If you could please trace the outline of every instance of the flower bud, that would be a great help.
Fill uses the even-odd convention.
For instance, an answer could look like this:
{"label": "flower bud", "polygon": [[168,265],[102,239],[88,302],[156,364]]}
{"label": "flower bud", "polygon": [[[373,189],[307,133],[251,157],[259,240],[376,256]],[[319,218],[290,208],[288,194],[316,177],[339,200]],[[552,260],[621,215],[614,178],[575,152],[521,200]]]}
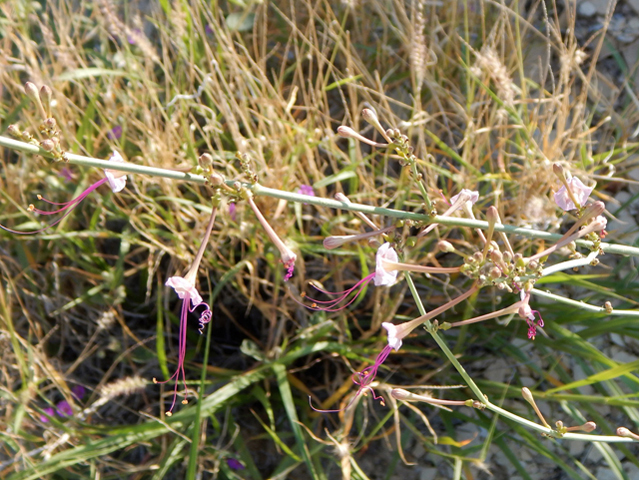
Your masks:
{"label": "flower bud", "polygon": [[474,257],[475,263],[477,263],[482,262],[483,258],[483,253],[478,251],[473,254],[473,259]]}
{"label": "flower bud", "polygon": [[509,263],[512,261],[513,257],[510,251],[506,250],[502,255],[505,262]]}
{"label": "flower bud", "polygon": [[621,427],[617,428],[616,433],[617,435],[622,437],[631,438],[637,440],[639,439],[639,435],[635,434],[628,429],[624,427]]}
{"label": "flower bud", "polygon": [[204,170],[208,170],[213,164],[213,158],[210,154],[206,153],[203,153],[198,159],[199,164]]}
{"label": "flower bud", "polygon": [[609,314],[613,312],[613,308],[611,303],[612,302],[609,301],[605,302],[604,308]]}
{"label": "flower bud", "polygon": [[14,124],[10,125],[9,125],[7,129],[9,133],[10,134],[15,137],[20,138],[22,137],[22,134],[18,126]]}
{"label": "flower bud", "polygon": [[394,398],[398,400],[409,400],[414,395],[408,391],[404,389],[399,388],[395,388],[391,390],[390,395]]}
{"label": "flower bud", "polygon": [[533,260],[532,260],[527,264],[528,268],[532,270],[536,270],[537,269],[539,265],[537,261]]}
{"label": "flower bud", "polygon": [[566,179],[564,172],[564,169],[560,163],[554,163],[552,169],[553,167],[553,173],[560,178],[560,180],[564,182]]}
{"label": "flower bud", "polygon": [[39,101],[39,92],[37,87],[34,83],[30,82],[26,82],[24,86],[24,90],[26,95],[33,100],[35,100]]}
{"label": "flower bud", "polygon": [[492,249],[489,253],[489,258],[495,263],[501,263],[503,259],[503,255],[500,251],[496,249]]}
{"label": "flower bud", "polygon": [[362,110],[361,114],[364,120],[368,123],[375,126],[375,125],[379,123],[379,120],[376,113],[373,109],[366,108]]}
{"label": "flower bud", "polygon": [[47,114],[47,117],[51,117],[51,98],[53,97],[53,93],[47,85],[43,85],[40,91],[40,100]]}
{"label": "flower bud", "polygon": [[597,426],[595,422],[589,421],[580,427],[580,430],[585,431],[583,432],[589,433],[593,431],[597,428]]}
{"label": "flower bud", "polygon": [[45,151],[49,152],[53,151],[55,147],[55,143],[51,140],[50,139],[46,139],[42,141],[40,145]]}
{"label": "flower bud", "polygon": [[209,175],[208,179],[209,183],[212,187],[217,187],[222,185],[226,182],[225,181],[224,177],[220,174],[214,171],[212,171]]}
{"label": "flower bud", "polygon": [[334,197],[335,199],[341,202],[346,203],[351,203],[347,196],[342,193],[339,192],[334,195]]}
{"label": "flower bud", "polygon": [[494,267],[490,272],[490,277],[495,280],[496,279],[500,278],[502,276],[502,272],[501,271],[498,267]]}
{"label": "flower bud", "polygon": [[52,130],[56,128],[57,127],[57,123],[55,119],[51,117],[48,118],[43,121],[45,122],[43,122],[46,128]]}
{"label": "flower bud", "polygon": [[441,251],[447,253],[451,253],[455,251],[455,249],[453,245],[449,242],[445,240],[440,240],[436,245],[436,249],[437,251]]}

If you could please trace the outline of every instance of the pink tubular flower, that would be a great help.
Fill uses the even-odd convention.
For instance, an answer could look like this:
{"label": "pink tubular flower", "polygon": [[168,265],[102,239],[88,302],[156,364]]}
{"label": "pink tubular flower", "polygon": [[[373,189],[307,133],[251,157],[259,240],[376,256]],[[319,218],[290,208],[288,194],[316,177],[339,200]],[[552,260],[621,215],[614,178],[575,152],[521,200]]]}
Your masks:
{"label": "pink tubular flower", "polygon": [[584,206],[594,187],[586,187],[577,177],[573,177],[568,182],[569,187],[574,198],[579,203],[579,207],[575,205],[575,204],[564,185],[554,194],[554,200],[559,207],[565,211],[575,210],[580,207]]}
{"label": "pink tubular flower", "polygon": [[188,390],[186,383],[186,376],[184,368],[184,364],[186,352],[187,328],[187,318],[189,312],[193,312],[198,306],[203,306],[204,310],[200,315],[199,321],[200,325],[199,331],[202,333],[202,329],[211,319],[212,313],[208,304],[206,304],[192,282],[183,277],[175,276],[169,278],[164,285],[174,288],[176,293],[183,301],[181,311],[179,337],[178,365],[174,374],[167,381],[159,381],[154,378],[154,383],[166,383],[175,379],[175,384],[172,404],[166,415],[171,416],[177,398],[179,381],[181,376],[185,390],[185,399],[182,401],[183,405],[187,403],[186,397]]}
{"label": "pink tubular flower", "polygon": [[253,211],[255,215],[270,239],[279,251],[281,256],[281,261],[284,265],[286,272],[284,279],[285,282],[289,280],[293,275],[295,264],[297,257],[293,251],[285,245],[271,226],[257,206],[253,199],[253,195],[250,191],[246,191],[246,199]]}
{"label": "pink tubular flower", "polygon": [[[346,290],[339,292],[330,292],[314,286],[318,291],[326,295],[336,297],[332,300],[321,301],[306,297],[312,302],[311,305],[302,304],[307,308],[314,310],[330,312],[341,311],[355,301],[363,290],[372,280],[376,286],[389,286],[396,282],[398,270],[390,270],[385,267],[384,260],[386,260],[397,263],[398,259],[397,254],[390,243],[384,243],[378,250],[376,257],[376,270],[359,281],[352,287]],[[349,298],[355,291],[355,294],[343,305],[338,307],[341,303]]]}
{"label": "pink tubular flower", "polygon": [[179,298],[183,300],[181,310],[179,336],[178,365],[174,374],[167,381],[159,381],[153,377],[153,383],[166,383],[175,379],[173,400],[170,409],[166,412],[166,416],[171,416],[177,398],[179,381],[181,376],[185,390],[185,397],[182,403],[187,404],[186,396],[188,392],[184,367],[186,352],[187,330],[187,322],[188,314],[200,306],[204,307],[199,319],[200,326],[198,331],[202,334],[203,327],[212,319],[212,313],[208,304],[204,302],[195,286],[198,270],[210,237],[214,225],[217,212],[217,208],[214,207],[202,241],[192,265],[185,277],[175,276],[171,277],[166,281],[165,285],[173,288]]}
{"label": "pink tubular flower", "polygon": [[[62,208],[51,211],[47,211],[41,210],[30,204],[28,210],[33,211],[41,215],[52,215],[65,212],[59,219],[40,229],[32,231],[19,231],[0,225],[0,228],[11,233],[23,235],[40,233],[54,226],[59,223],[65,218],[92,192],[105,183],[109,183],[111,188],[114,193],[120,192],[126,186],[126,174],[115,170],[105,169],[105,178],[101,179],[90,186],[83,192],[75,198],[68,202],[60,203],[50,201],[38,194],[38,199],[43,201],[48,204],[57,206]],[[118,152],[114,151],[112,156],[109,159],[110,162],[119,163],[125,162]]]}

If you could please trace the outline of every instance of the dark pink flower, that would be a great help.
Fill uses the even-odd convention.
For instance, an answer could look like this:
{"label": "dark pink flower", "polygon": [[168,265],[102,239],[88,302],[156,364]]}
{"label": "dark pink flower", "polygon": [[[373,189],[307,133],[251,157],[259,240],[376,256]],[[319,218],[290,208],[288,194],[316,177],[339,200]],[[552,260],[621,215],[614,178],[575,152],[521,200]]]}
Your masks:
{"label": "dark pink flower", "polygon": [[237,208],[235,203],[229,203],[229,207],[228,205],[229,210],[229,214],[231,218],[235,223],[236,219],[236,210]]}

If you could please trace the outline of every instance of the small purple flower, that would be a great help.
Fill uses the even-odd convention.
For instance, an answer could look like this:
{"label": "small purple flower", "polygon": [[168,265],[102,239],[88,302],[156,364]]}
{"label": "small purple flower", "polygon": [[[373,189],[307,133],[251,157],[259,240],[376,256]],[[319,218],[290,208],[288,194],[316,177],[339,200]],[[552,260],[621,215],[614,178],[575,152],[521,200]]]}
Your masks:
{"label": "small purple flower", "polygon": [[233,470],[241,470],[245,469],[245,466],[240,462],[236,459],[231,457],[226,459],[227,463],[228,466]]}
{"label": "small purple flower", "polygon": [[131,33],[127,36],[127,40],[129,44],[134,45],[136,42],[136,37],[137,37],[143,34],[142,33],[140,30],[141,29],[135,29],[131,31]]}
{"label": "small purple flower", "polygon": [[300,187],[297,191],[298,194],[310,196],[315,196],[315,194],[314,190],[312,186],[302,184]]}
{"label": "small purple flower", "polygon": [[73,414],[73,410],[69,404],[66,400],[63,400],[56,405],[56,411],[59,416],[63,417],[67,416],[71,416]]}
{"label": "small purple flower", "polygon": [[[47,414],[49,417],[53,417],[55,412],[53,407],[47,407],[43,409],[43,412]],[[40,420],[44,423],[48,423],[49,419],[46,415],[42,414],[40,416]]]}
{"label": "small purple flower", "polygon": [[[315,193],[313,187],[304,184],[300,186],[300,187],[297,191],[298,194],[315,197]],[[309,205],[306,203],[304,203],[304,205]]]}
{"label": "small purple flower", "polygon": [[118,140],[121,138],[123,130],[121,126],[117,125],[111,129],[107,134],[108,139],[113,140]]}
{"label": "small purple flower", "polygon": [[72,387],[71,391],[74,396],[78,401],[83,399],[85,395],[86,391],[84,387],[81,385],[74,385],[76,386]]}
{"label": "small purple flower", "polygon": [[229,209],[229,214],[231,218],[235,223],[236,219],[236,204],[234,203],[230,203],[228,207]]}
{"label": "small purple flower", "polygon": [[60,176],[64,178],[66,182],[72,181],[74,178],[72,171],[67,167],[63,167],[58,174]]}
{"label": "small purple flower", "polygon": [[205,27],[205,31],[206,35],[213,35],[213,29],[210,24],[207,24]]}

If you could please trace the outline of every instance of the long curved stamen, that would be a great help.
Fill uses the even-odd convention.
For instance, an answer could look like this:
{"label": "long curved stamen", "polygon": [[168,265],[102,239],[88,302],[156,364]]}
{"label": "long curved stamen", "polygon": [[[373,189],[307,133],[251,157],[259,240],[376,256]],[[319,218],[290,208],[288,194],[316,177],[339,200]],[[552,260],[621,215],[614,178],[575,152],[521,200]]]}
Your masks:
{"label": "long curved stamen", "polygon": [[29,210],[42,215],[51,215],[66,211],[62,217],[51,223],[43,228],[31,231],[20,231],[8,228],[0,224],[0,229],[16,234],[23,235],[28,235],[40,233],[58,224],[72,212],[75,208],[83,200],[92,192],[108,180],[105,178],[93,184],[89,187],[77,197],[68,202],[60,203],[50,201],[39,195],[38,198],[52,205],[62,206],[64,207],[53,211],[46,211],[38,209],[30,205]]}
{"label": "long curved stamen", "polygon": [[370,385],[376,378],[378,369],[384,362],[386,360],[393,349],[390,345],[386,345],[376,358],[374,365],[367,367],[359,372],[355,372],[352,376],[352,382],[360,387],[354,396],[345,407],[338,409],[319,409],[313,406],[311,402],[311,397],[309,397],[309,405],[314,411],[322,413],[336,413],[347,410],[362,393],[366,396],[366,391],[371,391],[373,400],[379,400],[384,407],[385,404],[384,399],[381,395],[377,395]]}
{"label": "long curved stamen", "polygon": [[[297,300],[294,296],[293,298],[297,303],[309,309],[318,311],[335,312],[343,310],[355,301],[359,296],[362,291],[375,276],[375,272],[363,278],[352,287],[346,290],[339,292],[330,292],[314,285],[311,286],[323,294],[330,296],[338,296],[338,298],[331,300],[317,300],[303,295],[303,297],[313,302],[309,305]],[[339,308],[334,308],[349,297],[354,291],[355,293],[350,300]]]}

